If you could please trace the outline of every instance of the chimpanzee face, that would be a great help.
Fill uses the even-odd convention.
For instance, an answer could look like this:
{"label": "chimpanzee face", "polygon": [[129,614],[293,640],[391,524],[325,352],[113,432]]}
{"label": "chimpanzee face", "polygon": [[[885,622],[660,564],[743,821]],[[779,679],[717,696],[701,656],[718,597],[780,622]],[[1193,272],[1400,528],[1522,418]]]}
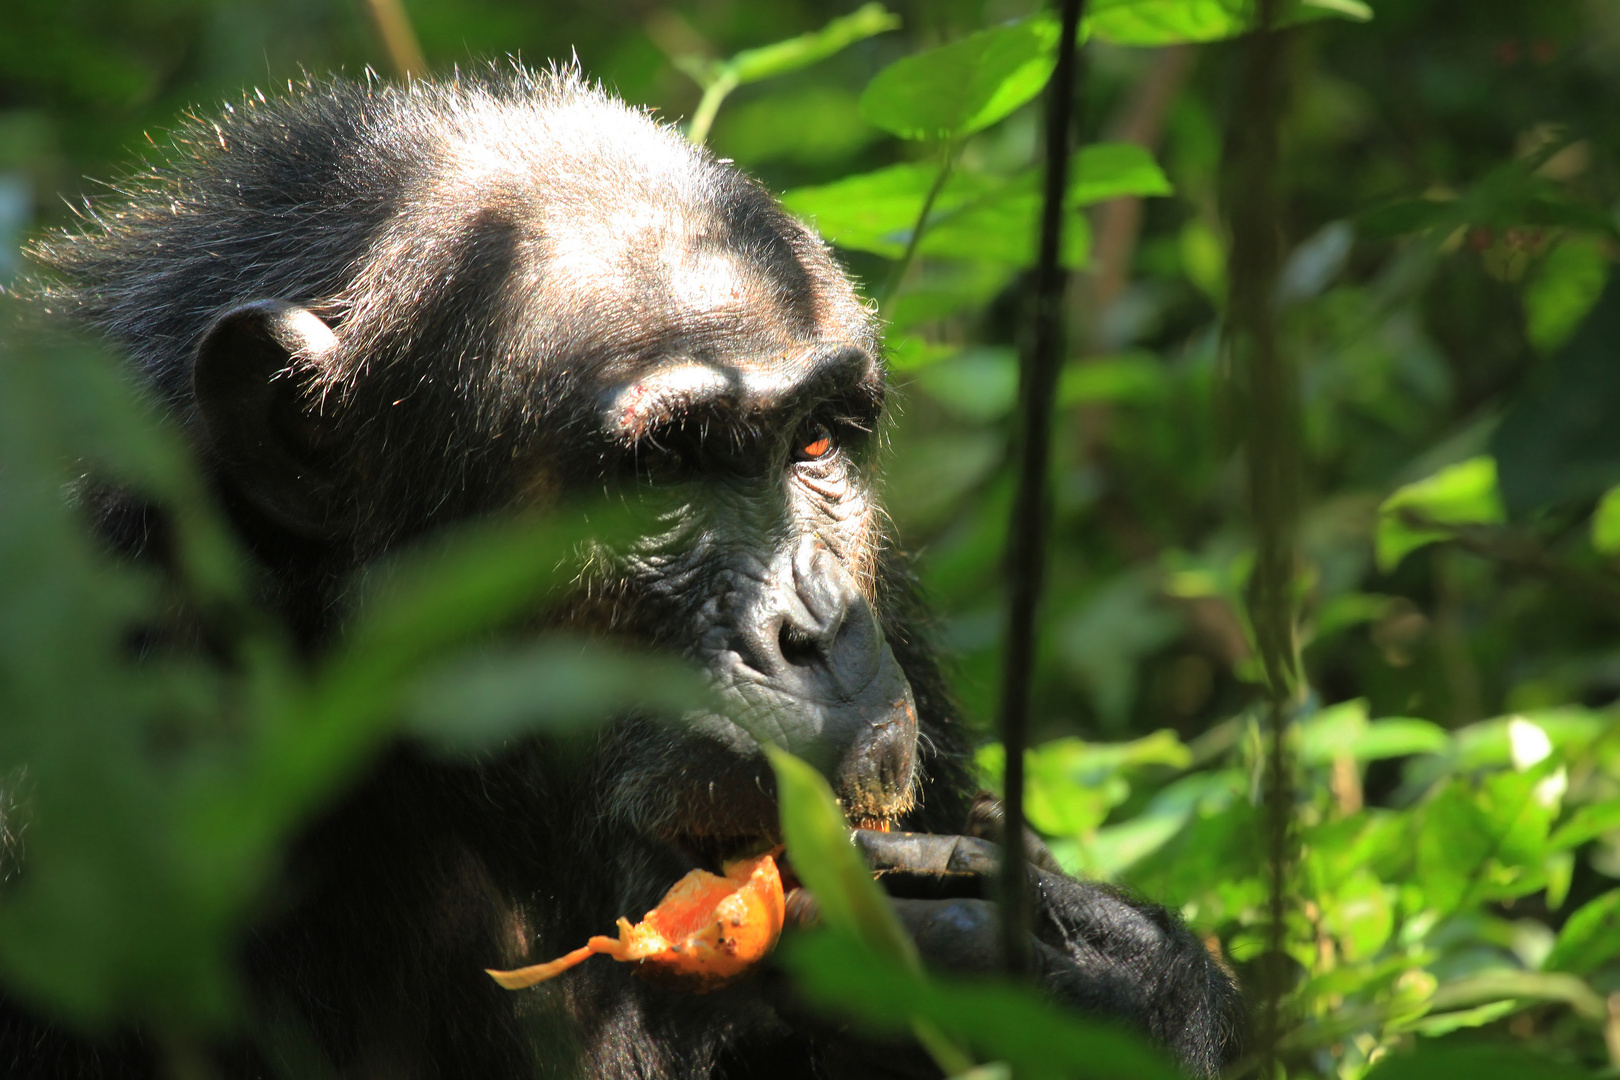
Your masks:
{"label": "chimpanzee face", "polygon": [[363,561],[437,522],[562,493],[628,494],[649,510],[649,535],[618,554],[611,583],[614,628],[692,657],[711,674],[732,716],[696,716],[677,728],[629,722],[611,728],[601,746],[611,810],[642,831],[716,850],[753,843],[775,830],[773,784],[757,739],[772,740],[821,767],[855,820],[891,820],[911,806],[917,733],[915,704],[874,612],[881,533],[873,489],[873,447],[886,387],[873,320],[821,243],[756,185],[639,115],[580,90],[545,103],[490,99],[435,135],[432,151],[368,232],[346,280],[326,294],[237,296],[200,336],[191,378],[198,422],[226,486],[268,526]]}
{"label": "chimpanzee face", "polygon": [[[644,503],[652,505],[661,526],[625,559],[628,582],[655,626],[674,629],[682,647],[712,671],[734,716],[707,716],[689,724],[678,753],[640,757],[641,765],[615,781],[622,794],[611,802],[651,816],[660,829],[721,840],[754,837],[774,827],[770,776],[753,740],[768,739],[812,760],[829,775],[852,818],[890,820],[909,807],[917,730],[912,696],[873,613],[875,558],[879,535],[869,467],[882,390],[882,368],[859,343],[809,341],[784,354],[759,360],[732,357],[659,363],[606,389],[601,417],[605,431],[625,439],[622,455]],[[675,793],[671,803],[648,799],[653,792]]]}

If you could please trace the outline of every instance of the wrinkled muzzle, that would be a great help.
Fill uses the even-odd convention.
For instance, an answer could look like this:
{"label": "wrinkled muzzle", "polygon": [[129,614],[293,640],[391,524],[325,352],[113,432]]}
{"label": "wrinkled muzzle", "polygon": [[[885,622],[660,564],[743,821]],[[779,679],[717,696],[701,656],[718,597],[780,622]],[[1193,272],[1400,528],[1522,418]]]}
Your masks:
{"label": "wrinkled muzzle", "polygon": [[918,721],[910,687],[885,639],[872,608],[840,561],[812,536],[807,538],[771,562],[762,578],[744,577],[720,600],[716,620],[705,631],[700,652],[715,674],[730,718],[708,717],[694,725],[696,731],[724,739],[741,751],[736,735],[745,734],[754,745],[771,742],[808,761],[826,776],[851,818],[891,819],[911,807]]}

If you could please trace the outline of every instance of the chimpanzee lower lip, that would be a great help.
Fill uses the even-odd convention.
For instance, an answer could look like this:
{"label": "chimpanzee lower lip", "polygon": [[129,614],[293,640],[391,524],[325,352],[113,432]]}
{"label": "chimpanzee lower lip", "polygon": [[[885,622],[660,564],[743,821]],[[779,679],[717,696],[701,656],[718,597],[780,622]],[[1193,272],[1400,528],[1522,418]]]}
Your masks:
{"label": "chimpanzee lower lip", "polygon": [[[774,829],[757,833],[736,835],[711,835],[673,834],[665,836],[665,841],[692,859],[700,867],[714,873],[721,873],[725,863],[740,859],[751,858],[781,846],[783,841],[779,830]],[[888,833],[895,827],[894,819],[860,815],[848,818],[851,829],[866,829]]]}

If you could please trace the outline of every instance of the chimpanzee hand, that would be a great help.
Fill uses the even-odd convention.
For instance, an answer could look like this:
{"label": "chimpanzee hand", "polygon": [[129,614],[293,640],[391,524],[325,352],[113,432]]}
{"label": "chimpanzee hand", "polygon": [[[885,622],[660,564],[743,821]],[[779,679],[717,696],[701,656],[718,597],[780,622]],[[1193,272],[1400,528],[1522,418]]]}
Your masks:
{"label": "chimpanzee hand", "polygon": [[[1029,856],[1033,977],[1053,997],[1091,1015],[1122,1021],[1171,1051],[1193,1075],[1211,1076],[1236,1055],[1241,1007],[1236,987],[1198,939],[1165,909],[1135,900],[1108,886],[1074,880],[1061,872],[1043,846],[1031,837]],[[1001,948],[996,907],[991,901],[999,874],[1000,846],[979,837],[857,831],[854,837],[893,897],[900,918],[914,937],[924,962],[937,970],[964,973],[993,973],[1001,968]]]}

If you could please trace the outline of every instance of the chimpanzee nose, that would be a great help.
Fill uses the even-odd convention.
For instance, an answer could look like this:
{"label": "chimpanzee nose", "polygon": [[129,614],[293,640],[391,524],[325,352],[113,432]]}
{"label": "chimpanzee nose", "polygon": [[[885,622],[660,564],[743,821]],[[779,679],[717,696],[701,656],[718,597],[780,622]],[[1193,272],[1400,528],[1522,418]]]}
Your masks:
{"label": "chimpanzee nose", "polygon": [[852,813],[888,817],[909,798],[915,754],[916,714],[910,688],[865,597],[839,559],[814,537],[807,537],[772,562],[759,594],[749,596],[733,615],[734,649],[749,674],[735,677],[731,687],[742,694],[763,733],[822,770]]}
{"label": "chimpanzee nose", "polygon": [[805,682],[804,691],[837,699],[856,699],[878,675],[885,643],[869,605],[839,560],[813,537],[805,537],[787,559],[779,559],[771,574],[773,598],[757,638],[758,659],[774,674]]}

